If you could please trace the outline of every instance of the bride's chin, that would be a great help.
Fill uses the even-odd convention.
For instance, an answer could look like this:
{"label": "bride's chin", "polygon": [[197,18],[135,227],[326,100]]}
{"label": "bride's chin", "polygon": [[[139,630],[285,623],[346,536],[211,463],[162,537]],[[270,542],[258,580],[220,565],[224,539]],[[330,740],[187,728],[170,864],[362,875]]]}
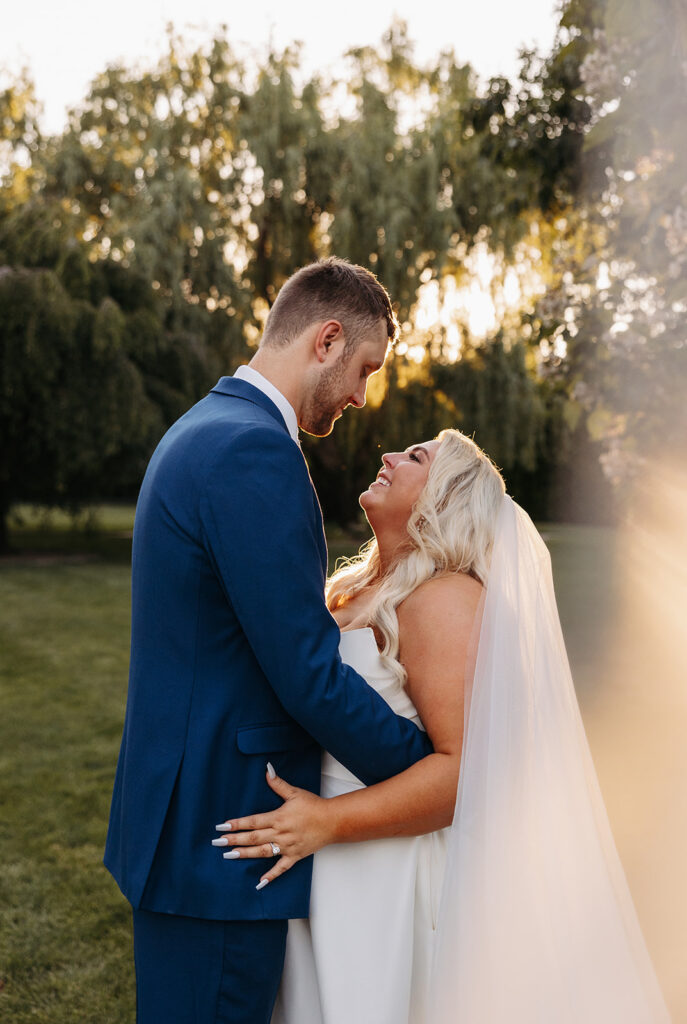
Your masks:
{"label": "bride's chin", "polygon": [[379,511],[378,504],[375,499],[374,491],[368,489],[361,494],[359,498],[359,505],[363,511],[368,522],[374,529],[374,523],[378,517],[377,514]]}
{"label": "bride's chin", "polygon": [[359,503],[362,508],[366,510],[369,505],[374,506],[376,497],[375,490],[372,485],[359,496]]}

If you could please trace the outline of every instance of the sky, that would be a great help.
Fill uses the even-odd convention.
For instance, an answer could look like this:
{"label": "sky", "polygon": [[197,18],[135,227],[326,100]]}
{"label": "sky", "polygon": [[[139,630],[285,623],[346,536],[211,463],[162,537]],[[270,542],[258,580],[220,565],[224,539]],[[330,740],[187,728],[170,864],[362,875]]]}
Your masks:
{"label": "sky", "polygon": [[27,65],[44,108],[44,129],[57,132],[64,126],[67,108],[79,104],[92,78],[108,64],[123,60],[127,65],[151,65],[165,48],[165,26],[170,22],[196,40],[208,37],[213,28],[226,23],[229,36],[241,48],[262,53],[270,40],[277,48],[298,40],[304,44],[303,57],[305,71],[329,69],[350,47],[377,44],[395,16],[406,21],[419,63],[428,64],[443,49],[453,48],[459,61],[470,62],[484,79],[494,74],[515,74],[518,48],[525,45],[548,50],[554,37],[556,0],[529,0],[519,4],[511,0],[417,0],[346,0],[341,4],[291,0],[245,0],[241,4],[217,0],[121,0],[109,5],[79,0],[25,0],[22,5],[6,0],[0,4],[0,69],[15,72]]}

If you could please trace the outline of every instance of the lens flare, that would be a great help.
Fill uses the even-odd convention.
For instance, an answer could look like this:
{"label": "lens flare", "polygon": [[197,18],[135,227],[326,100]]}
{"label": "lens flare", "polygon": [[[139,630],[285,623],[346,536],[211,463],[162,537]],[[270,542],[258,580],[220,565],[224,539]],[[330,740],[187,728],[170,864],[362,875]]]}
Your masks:
{"label": "lens flare", "polygon": [[597,692],[589,702],[585,723],[616,840],[655,967],[674,1020],[687,1020],[687,884],[684,877],[687,858],[687,639],[684,622],[687,603],[687,471],[667,463],[651,466],[635,487],[625,523],[619,531],[616,555],[616,609],[604,654]]}

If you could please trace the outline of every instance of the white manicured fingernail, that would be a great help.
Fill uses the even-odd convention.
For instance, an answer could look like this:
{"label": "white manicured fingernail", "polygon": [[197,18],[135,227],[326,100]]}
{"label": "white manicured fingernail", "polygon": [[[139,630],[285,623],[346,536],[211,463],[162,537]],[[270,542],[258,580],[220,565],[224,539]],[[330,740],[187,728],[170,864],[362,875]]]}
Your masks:
{"label": "white manicured fingernail", "polygon": [[267,772],[270,779],[272,779],[276,778],[276,772],[274,768],[270,762],[268,762],[267,765]]}
{"label": "white manicured fingernail", "polygon": [[264,879],[260,881],[256,887],[257,892],[258,891],[262,889],[269,884],[269,879]]}
{"label": "white manicured fingernail", "polygon": [[231,831],[232,827],[231,823],[222,823],[215,826],[216,831]]}
{"label": "white manicured fingernail", "polygon": [[223,859],[235,859],[240,857],[240,851],[236,849],[223,853]]}
{"label": "white manicured fingernail", "polygon": [[212,845],[217,847],[228,846],[229,842],[226,837],[221,837],[216,839],[212,840]]}

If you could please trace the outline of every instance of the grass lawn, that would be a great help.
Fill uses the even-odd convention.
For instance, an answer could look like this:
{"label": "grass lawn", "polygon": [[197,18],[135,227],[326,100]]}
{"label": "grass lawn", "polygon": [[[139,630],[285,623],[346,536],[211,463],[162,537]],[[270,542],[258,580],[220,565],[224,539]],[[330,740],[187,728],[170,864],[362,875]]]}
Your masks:
{"label": "grass lawn", "polygon": [[[0,745],[0,1018],[16,1024],[43,1022],[47,1024],[116,1024],[135,1020],[129,909],[101,863],[112,785],[125,703],[129,633],[129,580],[128,557],[132,510],[111,506],[100,511],[98,528],[88,533],[69,530],[67,521],[25,514],[23,526],[13,534],[17,548],[31,549],[39,555],[17,555],[0,563],[0,674],[2,718]],[[554,557],[559,598],[574,667],[579,664],[582,687],[587,685],[608,614],[611,589],[612,532],[590,528],[557,526],[544,529]],[[350,540],[332,532],[332,556],[350,552]]]}
{"label": "grass lawn", "polygon": [[36,565],[0,567],[1,729],[0,752],[0,839],[2,846],[0,877],[0,1018],[16,1024],[32,1021],[59,1024],[134,1021],[134,1001],[129,966],[129,913],[115,886],[100,864],[125,698],[129,619],[129,570],[124,564]]}

